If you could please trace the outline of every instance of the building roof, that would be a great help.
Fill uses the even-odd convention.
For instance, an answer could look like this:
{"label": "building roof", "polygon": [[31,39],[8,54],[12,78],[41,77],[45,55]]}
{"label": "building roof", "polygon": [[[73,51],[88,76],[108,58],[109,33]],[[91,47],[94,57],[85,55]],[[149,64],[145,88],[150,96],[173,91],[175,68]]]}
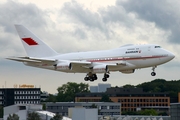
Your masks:
{"label": "building roof", "polygon": [[[49,116],[50,117],[52,117],[56,114],[48,111],[35,111],[38,113]],[[63,119],[61,120],[73,120],[71,118],[65,117],[63,115]]]}

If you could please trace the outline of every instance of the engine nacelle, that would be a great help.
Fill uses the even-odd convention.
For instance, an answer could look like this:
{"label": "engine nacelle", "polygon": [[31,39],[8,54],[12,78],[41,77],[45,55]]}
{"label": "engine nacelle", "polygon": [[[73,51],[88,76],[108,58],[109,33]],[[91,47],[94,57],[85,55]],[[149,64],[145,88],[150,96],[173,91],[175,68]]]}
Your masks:
{"label": "engine nacelle", "polygon": [[100,65],[95,65],[93,68],[93,72],[96,73],[104,73],[108,72],[108,66],[104,64]]}
{"label": "engine nacelle", "polygon": [[135,71],[135,69],[131,69],[133,70],[125,70],[119,71],[125,74],[128,74],[136,72]]}
{"label": "engine nacelle", "polygon": [[56,70],[71,70],[72,68],[72,67],[71,63],[67,62],[60,62],[62,63],[58,63],[55,67]]}

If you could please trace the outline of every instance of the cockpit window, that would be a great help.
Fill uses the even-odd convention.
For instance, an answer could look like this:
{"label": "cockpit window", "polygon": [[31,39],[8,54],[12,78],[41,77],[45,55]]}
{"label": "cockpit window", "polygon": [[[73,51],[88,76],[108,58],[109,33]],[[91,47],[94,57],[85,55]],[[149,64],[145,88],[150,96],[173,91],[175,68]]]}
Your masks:
{"label": "cockpit window", "polygon": [[161,48],[161,46],[155,46],[155,48]]}

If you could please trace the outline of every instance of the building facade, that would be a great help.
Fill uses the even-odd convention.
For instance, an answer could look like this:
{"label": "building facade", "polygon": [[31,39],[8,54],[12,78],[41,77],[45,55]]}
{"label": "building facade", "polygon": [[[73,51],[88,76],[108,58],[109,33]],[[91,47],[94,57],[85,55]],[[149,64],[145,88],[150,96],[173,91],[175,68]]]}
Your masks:
{"label": "building facade", "polygon": [[59,113],[65,116],[68,116],[68,110],[69,108],[82,107],[89,109],[90,108],[94,108],[94,107],[98,108],[99,112],[98,114],[101,115],[121,115],[121,105],[120,103],[104,102],[78,102],[74,103],[70,102],[57,102],[55,103],[46,103],[46,110],[54,113]]}
{"label": "building facade", "polygon": [[40,88],[0,88],[0,105],[5,106],[3,107],[8,106],[16,104],[39,104],[40,102],[41,96],[41,92]]}
{"label": "building facade", "polygon": [[142,88],[122,88],[115,87],[111,88],[107,88],[107,91],[103,93],[82,93],[76,94],[76,96],[75,101],[80,102],[99,102],[101,99],[103,95],[108,95],[112,102],[121,103],[121,111],[136,111],[140,110],[144,108],[155,108],[159,111],[165,111],[169,113],[170,99],[170,98],[168,95],[168,93],[150,93],[144,92]]}
{"label": "building facade", "polygon": [[98,86],[90,86],[90,92],[93,93],[102,92],[106,92],[107,88],[110,88],[111,86],[111,84],[105,83],[99,83]]}
{"label": "building facade", "polygon": [[170,106],[170,112],[171,120],[179,120],[180,118],[180,103],[171,103]]}

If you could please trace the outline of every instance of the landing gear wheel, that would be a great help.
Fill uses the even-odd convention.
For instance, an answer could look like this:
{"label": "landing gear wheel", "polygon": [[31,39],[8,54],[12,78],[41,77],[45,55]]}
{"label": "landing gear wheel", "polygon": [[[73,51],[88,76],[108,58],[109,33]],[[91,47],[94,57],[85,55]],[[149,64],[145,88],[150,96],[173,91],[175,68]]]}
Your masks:
{"label": "landing gear wheel", "polygon": [[84,80],[87,81],[89,80],[89,77],[85,77]]}
{"label": "landing gear wheel", "polygon": [[89,80],[92,82],[94,81],[94,78],[92,77],[91,76]]}
{"label": "landing gear wheel", "polygon": [[151,75],[154,76],[157,74],[154,72],[152,72]]}
{"label": "landing gear wheel", "polygon": [[107,74],[105,74],[105,78],[109,78],[109,75]]}
{"label": "landing gear wheel", "polygon": [[86,77],[84,77],[85,82],[86,81],[90,81],[93,82],[93,81],[98,79],[96,74],[92,74],[90,71],[89,73],[87,73]]}
{"label": "landing gear wheel", "polygon": [[93,74],[92,77],[95,81],[96,80],[98,79],[96,74]]}
{"label": "landing gear wheel", "polygon": [[105,82],[107,81],[107,78],[102,78],[102,81]]}

